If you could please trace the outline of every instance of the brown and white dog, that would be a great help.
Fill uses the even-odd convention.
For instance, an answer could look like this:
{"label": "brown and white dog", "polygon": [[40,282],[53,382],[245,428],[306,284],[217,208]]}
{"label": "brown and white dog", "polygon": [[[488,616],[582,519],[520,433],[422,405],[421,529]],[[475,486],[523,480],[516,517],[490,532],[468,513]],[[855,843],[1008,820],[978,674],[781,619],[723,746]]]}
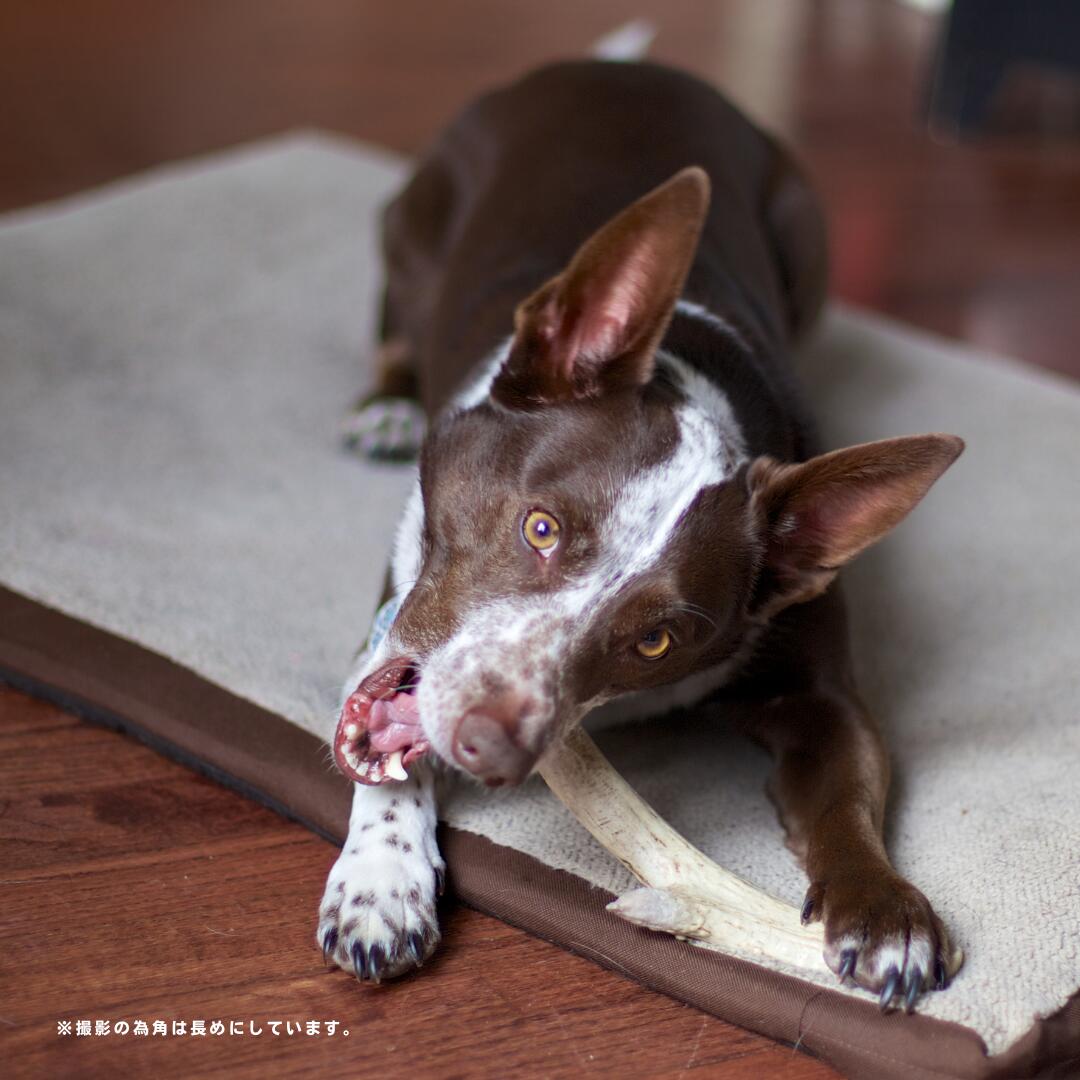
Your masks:
{"label": "brown and white dog", "polygon": [[826,961],[837,974],[909,1007],[926,987],[943,987],[952,973],[947,932],[923,895],[892,868],[881,837],[889,768],[885,746],[853,683],[838,569],[903,519],[962,450],[961,439],[943,433],[899,438],[820,454],[790,361],[792,343],[815,319],[827,286],[824,232],[816,200],[785,153],[715,91],[687,74],[649,64],[591,60],[550,65],[476,102],[454,121],[385,214],[386,287],[383,329],[388,388],[415,381],[431,423],[393,555],[390,593],[400,605],[386,636],[363,655],[348,682],[334,749],[339,767],[356,782],[348,841],[329,877],[317,937],[329,960],[375,982],[420,965],[439,940],[434,906],[444,872],[435,839],[434,766],[449,766],[493,785],[521,782],[551,743],[605,702],[641,717],[696,703],[732,703],[750,733],[777,757],[770,793],[810,879],[802,918],[825,920]]}

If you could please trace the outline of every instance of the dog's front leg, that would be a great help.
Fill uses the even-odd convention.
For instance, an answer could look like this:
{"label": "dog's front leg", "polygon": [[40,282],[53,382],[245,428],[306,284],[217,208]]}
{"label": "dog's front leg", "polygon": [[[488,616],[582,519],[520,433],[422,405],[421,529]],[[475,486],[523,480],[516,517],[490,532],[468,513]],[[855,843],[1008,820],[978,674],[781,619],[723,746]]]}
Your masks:
{"label": "dog's front leg", "polygon": [[883,1008],[897,998],[911,1007],[921,991],[928,986],[943,988],[961,962],[961,954],[952,948],[944,926],[925,897],[891,866],[881,836],[889,773],[886,751],[873,719],[850,689],[838,688],[833,692],[813,692],[780,697],[767,703],[751,732],[774,751],[777,763],[769,788],[788,834],[789,844],[804,862],[811,883],[803,907],[803,921],[822,919],[825,927],[825,959],[832,970],[880,994]]}
{"label": "dog's front leg", "polygon": [[432,771],[418,762],[407,781],[372,786],[355,784],[348,834],[343,850],[330,872],[321,906],[317,940],[327,959],[362,979],[376,982],[420,966],[433,951],[439,939],[435,900],[442,891],[445,867],[436,844],[436,806]]}

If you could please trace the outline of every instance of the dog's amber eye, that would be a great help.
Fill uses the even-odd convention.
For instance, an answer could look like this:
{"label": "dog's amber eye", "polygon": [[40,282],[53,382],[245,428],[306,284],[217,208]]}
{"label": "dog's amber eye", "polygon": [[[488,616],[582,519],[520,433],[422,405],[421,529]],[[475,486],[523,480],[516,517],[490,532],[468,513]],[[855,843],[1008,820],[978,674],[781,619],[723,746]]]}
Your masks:
{"label": "dog's amber eye", "polygon": [[532,510],[526,516],[523,523],[523,534],[526,541],[533,549],[545,555],[550,554],[558,544],[560,528],[558,521],[550,514],[541,510]]}
{"label": "dog's amber eye", "polygon": [[653,660],[663,657],[669,650],[671,646],[671,634],[665,629],[659,628],[651,631],[640,638],[636,645],[637,652],[646,659]]}

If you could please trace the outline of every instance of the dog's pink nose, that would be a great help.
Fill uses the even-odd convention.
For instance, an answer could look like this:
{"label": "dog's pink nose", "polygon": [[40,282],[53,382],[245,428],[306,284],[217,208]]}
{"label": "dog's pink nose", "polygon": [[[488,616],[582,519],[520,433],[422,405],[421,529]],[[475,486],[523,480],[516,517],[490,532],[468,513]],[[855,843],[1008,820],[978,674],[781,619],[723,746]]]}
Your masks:
{"label": "dog's pink nose", "polygon": [[522,736],[521,721],[526,705],[512,696],[490,702],[469,711],[460,720],[454,734],[452,747],[455,758],[462,767],[490,786],[520,783],[528,775],[538,756]]}

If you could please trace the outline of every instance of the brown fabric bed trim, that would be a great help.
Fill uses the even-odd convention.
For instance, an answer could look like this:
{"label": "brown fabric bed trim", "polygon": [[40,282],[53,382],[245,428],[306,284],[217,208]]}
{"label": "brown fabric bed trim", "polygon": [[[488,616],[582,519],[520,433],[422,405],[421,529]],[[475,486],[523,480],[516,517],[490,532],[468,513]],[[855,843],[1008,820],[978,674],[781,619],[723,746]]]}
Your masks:
{"label": "brown fabric bed trim", "polygon": [[[611,895],[570,874],[556,871],[523,854],[472,834],[445,828],[442,839],[454,892],[466,903],[656,989],[741,1026],[812,1052],[856,1080],[895,1080],[1064,1078],[1080,1075],[1080,994],[1074,995],[1059,1014],[1038,1022],[1005,1054],[988,1059],[981,1039],[968,1028],[919,1016],[881,1015],[872,1001],[855,1000],[720,954],[707,952],[631,926],[603,910]],[[325,751],[317,739],[278,716],[236,696],[158,654],[0,587],[0,678],[67,705],[88,718],[131,733],[154,747],[339,842],[346,830],[350,797],[347,781],[327,769]]]}

